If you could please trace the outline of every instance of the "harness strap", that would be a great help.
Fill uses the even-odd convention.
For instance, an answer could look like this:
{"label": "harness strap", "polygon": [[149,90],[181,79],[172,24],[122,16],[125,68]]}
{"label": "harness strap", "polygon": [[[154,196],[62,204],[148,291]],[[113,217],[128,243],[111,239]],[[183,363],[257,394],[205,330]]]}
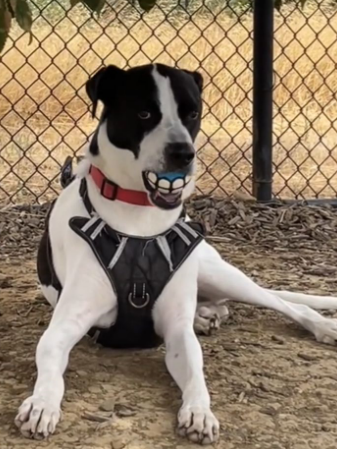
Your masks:
{"label": "harness strap", "polygon": [[165,236],[157,236],[156,239],[158,246],[166,260],[167,260],[169,266],[170,272],[173,272],[174,271],[173,262],[172,264],[171,250],[169,245]]}
{"label": "harness strap", "polygon": [[102,219],[93,231],[90,236],[91,239],[94,240],[95,240],[97,236],[101,233],[106,224]]}
{"label": "harness strap", "polygon": [[191,245],[191,241],[189,239],[181,230],[177,225],[174,225],[172,228],[173,232],[174,230],[178,236],[182,239],[187,246],[189,246]]}
{"label": "harness strap", "polygon": [[87,182],[85,178],[82,178],[79,191],[81,197],[89,215],[91,216],[96,212],[89,198],[87,186]]}
{"label": "harness strap", "polygon": [[85,232],[100,219],[98,216],[94,215],[95,216],[92,216],[90,220],[82,227],[82,231]]}
{"label": "harness strap", "polygon": [[120,258],[125,247],[127,243],[128,239],[127,237],[122,237],[122,239],[120,243],[116,252],[112,258],[108,266],[108,269],[112,270]]}

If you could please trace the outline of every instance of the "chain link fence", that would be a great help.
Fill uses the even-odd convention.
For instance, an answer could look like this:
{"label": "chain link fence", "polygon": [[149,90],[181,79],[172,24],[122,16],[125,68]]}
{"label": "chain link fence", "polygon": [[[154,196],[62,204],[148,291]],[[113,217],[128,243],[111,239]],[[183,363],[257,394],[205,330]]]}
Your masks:
{"label": "chain link fence", "polygon": [[[252,193],[252,175],[253,22],[250,0],[191,0],[188,5],[163,0],[149,13],[143,14],[137,6],[126,1],[109,1],[98,20],[82,5],[69,9],[69,0],[33,0],[31,4],[35,18],[33,43],[28,46],[28,37],[15,28],[0,59],[0,203],[44,202],[54,196],[59,189],[60,167],[67,155],[78,155],[97,124],[90,116],[84,86],[89,76],[103,64],[113,64],[126,67],[155,61],[201,71],[205,79],[203,124],[198,140],[198,190],[205,194],[229,194],[237,190]],[[308,1],[303,10],[291,0],[274,17],[274,32],[273,195],[282,198],[335,198],[337,190],[337,100],[337,78],[335,74],[337,57],[337,9],[328,1]]]}

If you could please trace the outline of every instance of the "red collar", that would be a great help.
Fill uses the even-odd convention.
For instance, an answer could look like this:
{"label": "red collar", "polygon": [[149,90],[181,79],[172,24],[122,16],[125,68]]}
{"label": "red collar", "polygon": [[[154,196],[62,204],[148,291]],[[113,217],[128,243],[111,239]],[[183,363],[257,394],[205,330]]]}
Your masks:
{"label": "red collar", "polygon": [[105,198],[113,201],[116,200],[135,205],[144,206],[152,206],[149,200],[146,192],[131,190],[124,189],[120,187],[105,177],[105,175],[95,166],[91,165],[89,171],[90,174],[94,182],[99,189],[101,195]]}

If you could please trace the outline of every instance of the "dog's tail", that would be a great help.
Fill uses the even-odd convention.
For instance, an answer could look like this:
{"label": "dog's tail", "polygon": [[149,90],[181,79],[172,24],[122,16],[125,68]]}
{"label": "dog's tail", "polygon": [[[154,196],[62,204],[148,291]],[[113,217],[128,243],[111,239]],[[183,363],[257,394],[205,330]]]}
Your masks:
{"label": "dog's tail", "polygon": [[286,301],[297,304],[301,304],[306,305],[314,309],[320,310],[324,310],[328,309],[337,310],[337,297],[327,296],[307,295],[309,294],[298,293],[287,291],[282,291],[266,289],[268,292],[273,294]]}

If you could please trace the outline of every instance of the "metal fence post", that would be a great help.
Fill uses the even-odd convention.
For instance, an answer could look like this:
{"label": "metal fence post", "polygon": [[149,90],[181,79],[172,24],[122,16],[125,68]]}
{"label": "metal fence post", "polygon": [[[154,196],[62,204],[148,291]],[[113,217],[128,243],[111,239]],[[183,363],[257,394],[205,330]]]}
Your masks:
{"label": "metal fence post", "polygon": [[274,0],[254,0],[254,46],[253,69],[253,195],[259,201],[269,201],[272,197],[272,105],[273,83],[273,41],[274,19]]}

